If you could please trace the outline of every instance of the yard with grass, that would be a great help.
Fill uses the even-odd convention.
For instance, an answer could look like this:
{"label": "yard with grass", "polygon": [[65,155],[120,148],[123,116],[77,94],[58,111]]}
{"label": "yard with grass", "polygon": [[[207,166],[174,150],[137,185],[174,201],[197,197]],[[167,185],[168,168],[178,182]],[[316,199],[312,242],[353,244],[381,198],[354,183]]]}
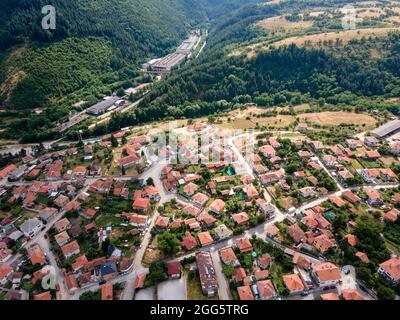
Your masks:
{"label": "yard with grass", "polygon": [[219,300],[218,296],[212,297],[211,298],[204,295],[202,291],[199,275],[198,275],[197,271],[193,271],[185,270],[184,273],[184,277],[186,278],[187,284],[187,299],[190,300]]}

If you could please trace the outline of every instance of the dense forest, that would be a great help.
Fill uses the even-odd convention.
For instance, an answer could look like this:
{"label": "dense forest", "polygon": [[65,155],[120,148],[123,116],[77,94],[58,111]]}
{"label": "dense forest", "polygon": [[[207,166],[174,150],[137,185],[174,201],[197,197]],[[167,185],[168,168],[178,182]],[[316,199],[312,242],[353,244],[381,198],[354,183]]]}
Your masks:
{"label": "dense forest", "polygon": [[400,92],[399,66],[400,52],[400,34],[392,34],[385,40],[386,55],[377,59],[372,59],[352,51],[350,44],[348,54],[339,56],[323,50],[300,48],[294,45],[277,48],[261,52],[253,59],[249,60],[241,56],[226,57],[225,55],[215,56],[207,62],[200,63],[172,76],[166,81],[157,86],[143,102],[143,106],[179,106],[198,101],[205,101],[210,102],[222,100],[232,101],[243,95],[249,95],[261,104],[266,106],[279,103],[274,97],[284,91],[297,92],[301,94],[309,94],[315,99],[323,98],[333,103],[337,96],[350,91],[352,95],[363,96],[378,96],[382,95],[397,96]]}

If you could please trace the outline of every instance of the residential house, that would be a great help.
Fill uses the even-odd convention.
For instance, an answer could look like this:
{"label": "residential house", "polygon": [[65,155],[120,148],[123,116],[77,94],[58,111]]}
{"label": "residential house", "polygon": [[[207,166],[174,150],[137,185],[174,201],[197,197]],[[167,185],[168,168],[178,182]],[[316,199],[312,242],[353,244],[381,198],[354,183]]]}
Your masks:
{"label": "residential house", "polygon": [[396,285],[400,282],[400,259],[399,257],[395,257],[385,261],[379,265],[378,272],[381,275],[387,279],[387,280]]}
{"label": "residential house", "polygon": [[71,257],[80,253],[80,248],[78,242],[75,240],[66,245],[61,248],[63,254],[65,258],[65,259],[69,259]]}
{"label": "residential house", "polygon": [[233,250],[231,247],[226,247],[228,248],[221,249],[219,252],[221,259],[224,264],[230,265],[234,267],[236,267],[240,266],[240,263]]}
{"label": "residential house", "polygon": [[288,234],[294,241],[297,244],[304,241],[306,237],[304,231],[300,228],[298,224],[296,223],[286,228],[286,231]]}
{"label": "residential house", "polygon": [[181,276],[181,265],[179,261],[175,261],[167,263],[167,273],[170,278],[175,279],[179,279]]}
{"label": "residential house", "polygon": [[277,295],[277,293],[274,285],[272,281],[270,280],[264,280],[260,281],[257,281],[256,284],[260,300],[269,300],[274,299]]}
{"label": "residential house", "polygon": [[237,287],[238,295],[239,295],[239,299],[243,301],[254,300],[254,297],[250,286],[248,285],[244,285],[246,286],[241,286]]}
{"label": "residential house", "polygon": [[212,237],[208,231],[204,232],[199,232],[198,234],[198,238],[200,243],[202,247],[212,244],[214,241]]}
{"label": "residential house", "polygon": [[330,262],[320,262],[313,265],[312,266],[312,274],[316,281],[320,287],[325,287],[337,285],[341,280],[342,279],[340,270],[337,266]]}
{"label": "residential house", "polygon": [[72,225],[70,221],[66,218],[63,218],[55,223],[54,226],[58,233],[60,233],[62,232],[70,229]]}
{"label": "residential house", "polygon": [[236,246],[240,251],[242,253],[252,252],[253,250],[252,244],[251,244],[250,240],[246,237],[241,237],[236,240]]}
{"label": "residential house", "polygon": [[288,275],[284,275],[283,277],[283,281],[285,285],[290,292],[290,294],[297,294],[305,290],[305,287],[299,275],[297,274],[292,274]]}

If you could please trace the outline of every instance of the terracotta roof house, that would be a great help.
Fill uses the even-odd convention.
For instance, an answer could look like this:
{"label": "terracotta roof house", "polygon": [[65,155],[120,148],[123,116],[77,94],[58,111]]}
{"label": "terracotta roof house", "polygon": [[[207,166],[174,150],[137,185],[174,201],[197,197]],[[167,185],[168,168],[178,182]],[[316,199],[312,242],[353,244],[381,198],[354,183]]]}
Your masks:
{"label": "terracotta roof house", "polygon": [[66,231],[64,231],[54,236],[55,240],[60,247],[66,244],[71,239]]}
{"label": "terracotta roof house", "polygon": [[27,254],[33,266],[37,264],[42,265],[46,263],[46,258],[43,251],[39,245],[37,244],[36,244],[27,249]]}
{"label": "terracotta roof house", "polygon": [[250,241],[247,237],[241,237],[236,240],[236,245],[238,249],[239,249],[241,253],[244,253],[253,251],[253,249],[252,245]]}
{"label": "terracotta roof house", "polygon": [[7,283],[8,279],[12,274],[13,272],[13,268],[8,264],[1,264],[0,267],[0,285],[3,285]]}
{"label": "terracotta roof house", "polygon": [[86,255],[80,255],[71,266],[74,272],[76,272],[85,267],[88,262]]}
{"label": "terracotta roof house", "polygon": [[167,273],[169,277],[173,279],[177,279],[180,278],[181,274],[181,265],[179,261],[175,261],[167,263]]}
{"label": "terracotta roof house", "polygon": [[67,218],[63,218],[55,223],[54,226],[58,233],[60,233],[67,230],[71,228],[71,224],[69,220]]}
{"label": "terracotta roof house", "polygon": [[80,249],[79,245],[77,241],[72,241],[72,242],[66,245],[61,248],[63,254],[66,260],[73,256],[80,253]]}
{"label": "terracotta roof house", "polygon": [[339,295],[336,293],[328,293],[324,294],[320,294],[322,295],[320,296],[322,300],[327,301],[331,301],[340,300]]}
{"label": "terracotta roof house", "polygon": [[345,237],[349,245],[353,246],[353,247],[357,245],[358,244],[358,240],[356,236],[352,234],[347,234]]}
{"label": "terracotta roof house", "polygon": [[357,196],[357,195],[352,192],[348,190],[344,191],[343,190],[342,197],[354,204],[360,202],[361,200],[361,198]]}
{"label": "terracotta roof house", "polygon": [[313,246],[317,248],[320,252],[324,253],[330,249],[336,247],[336,243],[334,239],[330,239],[327,235],[323,234],[322,234],[314,238]]}
{"label": "terracotta roof house", "polygon": [[234,220],[236,224],[240,225],[247,224],[249,222],[249,218],[247,214],[248,213],[243,212],[242,213],[234,214],[232,215],[232,219]]}
{"label": "terracotta roof house", "polygon": [[400,213],[400,211],[395,208],[394,208],[389,211],[383,214],[383,218],[391,221],[396,222]]}
{"label": "terracotta roof house", "polygon": [[157,219],[156,223],[156,227],[160,229],[166,229],[168,226],[170,218],[169,217],[159,216]]}
{"label": "terracotta roof house", "polygon": [[329,201],[335,205],[336,206],[340,208],[346,205],[346,202],[342,200],[342,199],[335,195],[329,195],[328,197]]}
{"label": "terracotta roof house", "polygon": [[199,188],[197,184],[191,182],[189,183],[183,187],[183,189],[185,193],[187,196],[191,196],[195,194]]}
{"label": "terracotta roof house", "polygon": [[295,243],[299,243],[305,240],[305,235],[304,231],[300,228],[298,224],[294,224],[290,226],[288,226],[286,230],[289,235],[294,241]]}
{"label": "terracotta roof house", "polygon": [[400,281],[400,259],[399,257],[395,257],[388,260],[384,262],[379,265],[378,273],[385,277],[387,279],[391,282],[397,285]]}
{"label": "terracotta roof house", "polygon": [[138,211],[140,212],[147,213],[150,211],[151,205],[150,199],[146,198],[137,198],[136,200],[135,198],[133,205],[133,209]]}
{"label": "terracotta roof house", "polygon": [[198,238],[202,247],[212,244],[214,241],[212,237],[208,231],[204,232],[202,232],[198,233]]}
{"label": "terracotta roof house", "polygon": [[296,294],[302,292],[305,288],[305,287],[299,275],[297,274],[293,274],[289,275],[284,275],[283,277],[283,281],[290,292],[292,294]]}
{"label": "terracotta roof house", "polygon": [[50,291],[48,291],[34,295],[34,300],[40,300],[45,301],[52,300],[51,294]]}
{"label": "terracotta roof house", "polygon": [[213,201],[209,207],[209,212],[213,213],[217,215],[221,215],[224,212],[225,208],[225,203],[224,201],[220,199],[217,199]]}
{"label": "terracotta roof house", "polygon": [[240,267],[235,269],[233,274],[232,275],[232,279],[237,283],[241,282],[247,276],[244,268]]}
{"label": "terracotta roof house", "polygon": [[277,294],[274,285],[271,280],[263,280],[261,281],[257,281],[257,283],[256,283],[260,299],[263,300],[269,300],[275,298]]}
{"label": "terracotta roof house", "polygon": [[202,193],[197,193],[191,197],[194,203],[200,206],[204,206],[207,202],[209,198],[208,196]]}
{"label": "terracotta roof house", "polygon": [[228,248],[221,249],[219,252],[221,259],[224,264],[230,265],[235,267],[240,266],[240,263],[236,255],[231,247],[226,247]]}
{"label": "terracotta roof house", "polygon": [[365,299],[361,293],[356,289],[351,288],[349,289],[343,289],[342,291],[342,295],[345,300],[365,300]]}
{"label": "terracotta roof house", "polygon": [[196,207],[191,205],[188,205],[183,208],[183,213],[188,216],[197,216],[201,211],[200,209]]}
{"label": "terracotta roof house", "polygon": [[330,262],[319,262],[321,263],[314,264],[312,267],[312,273],[320,287],[322,287],[334,285],[338,284],[341,280],[342,278],[340,270],[337,266]]}
{"label": "terracotta roof house", "polygon": [[191,250],[197,247],[197,242],[195,238],[189,233],[191,232],[186,232],[184,237],[181,243],[182,247],[183,247],[187,250]]}
{"label": "terracotta roof house", "polygon": [[246,285],[248,286],[243,286],[237,287],[237,289],[239,296],[240,300],[244,301],[249,300],[254,300],[254,297],[251,289],[250,286]]}
{"label": "terracotta roof house", "polygon": [[292,262],[297,265],[297,266],[306,270],[309,270],[311,267],[311,262],[301,254],[299,253],[295,253],[293,257],[293,258]]}

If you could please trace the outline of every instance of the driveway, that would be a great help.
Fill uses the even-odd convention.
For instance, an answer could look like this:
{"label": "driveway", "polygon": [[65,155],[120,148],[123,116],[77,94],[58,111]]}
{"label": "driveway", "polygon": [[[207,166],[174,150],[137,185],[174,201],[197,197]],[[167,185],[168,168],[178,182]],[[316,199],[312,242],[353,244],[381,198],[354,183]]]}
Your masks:
{"label": "driveway", "polygon": [[158,292],[157,294],[158,300],[187,300],[186,287],[186,282],[183,276],[179,279],[173,280],[168,280],[163,282],[159,284],[157,288]]}

